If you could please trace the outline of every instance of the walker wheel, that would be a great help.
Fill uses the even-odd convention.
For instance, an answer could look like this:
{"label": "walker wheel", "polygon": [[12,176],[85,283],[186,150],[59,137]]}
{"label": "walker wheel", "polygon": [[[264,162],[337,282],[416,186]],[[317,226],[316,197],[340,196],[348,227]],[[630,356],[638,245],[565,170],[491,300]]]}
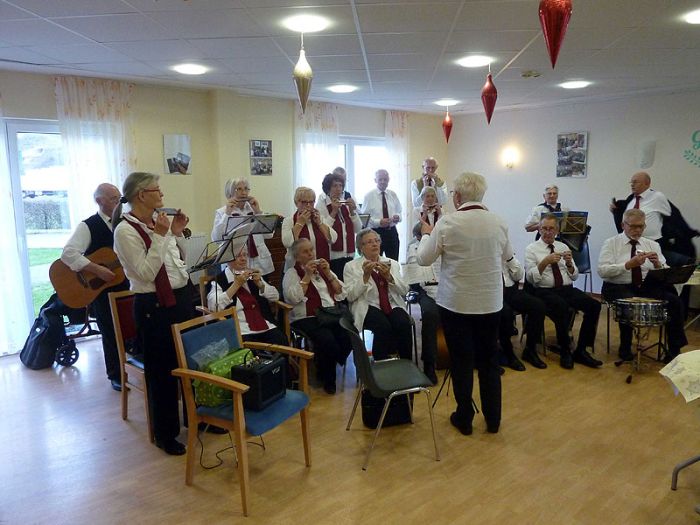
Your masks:
{"label": "walker wheel", "polygon": [[56,353],[55,360],[57,363],[63,366],[71,366],[77,361],[79,356],[79,352],[76,346],[74,341],[69,341],[68,343],[63,345],[59,347]]}

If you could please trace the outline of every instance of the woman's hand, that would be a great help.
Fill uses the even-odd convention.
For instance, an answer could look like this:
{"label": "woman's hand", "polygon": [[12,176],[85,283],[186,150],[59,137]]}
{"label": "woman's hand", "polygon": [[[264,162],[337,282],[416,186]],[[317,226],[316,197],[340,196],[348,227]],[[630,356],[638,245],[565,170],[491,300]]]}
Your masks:
{"label": "woman's hand", "polygon": [[168,218],[165,212],[159,212],[156,217],[154,223],[154,232],[159,235],[164,236],[166,235],[171,226]]}
{"label": "woman's hand", "polygon": [[177,212],[173,218],[172,222],[170,226],[171,232],[176,236],[182,236],[184,229],[190,220],[179,208]]}

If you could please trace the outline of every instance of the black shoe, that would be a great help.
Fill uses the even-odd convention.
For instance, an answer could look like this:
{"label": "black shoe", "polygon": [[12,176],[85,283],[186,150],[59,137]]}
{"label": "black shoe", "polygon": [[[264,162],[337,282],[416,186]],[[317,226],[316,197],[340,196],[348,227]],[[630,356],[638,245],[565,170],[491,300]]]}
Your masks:
{"label": "black shoe", "polygon": [[490,433],[494,433],[492,434],[498,433],[500,425],[499,423],[491,423],[487,422],[487,432]]}
{"label": "black shoe", "polygon": [[175,439],[169,439],[171,440],[160,441],[156,440],[156,446],[164,451],[168,454],[177,456],[186,454],[186,447],[181,443]]}
{"label": "black shoe", "polygon": [[110,381],[112,389],[116,391],[121,392],[122,388],[121,380],[119,379],[111,379]]}
{"label": "black shoe", "polygon": [[630,361],[634,360],[634,356],[631,351],[629,349],[625,350],[620,350],[619,352],[619,356],[620,360],[625,361]]}
{"label": "black shoe", "polygon": [[226,429],[213,425],[202,422],[198,423],[198,430],[213,434],[226,434],[229,432]]}
{"label": "black shoe", "polygon": [[572,355],[570,351],[562,349],[560,355],[560,366],[565,369],[573,369],[574,363]]}
{"label": "black shoe", "polygon": [[538,355],[536,350],[530,350],[526,349],[522,355],[522,359],[530,364],[536,368],[543,369],[547,368],[546,363],[541,360]]}
{"label": "black shoe", "polygon": [[573,354],[573,360],[576,362],[592,368],[597,368],[602,366],[602,362],[594,358],[585,350],[576,350]]}
{"label": "black shoe", "polygon": [[668,364],[680,354],[680,350],[669,349],[664,353],[663,358],[662,360],[664,364]]}
{"label": "black shoe", "polygon": [[424,362],[423,367],[423,371],[426,376],[431,382],[433,385],[437,385],[438,381],[434,365],[433,363]]}
{"label": "black shoe", "polygon": [[522,362],[514,355],[508,359],[506,365],[507,366],[513,370],[518,371],[525,371],[526,369]]}
{"label": "black shoe", "polygon": [[450,417],[450,421],[452,425],[458,429],[462,434],[467,436],[472,434],[473,431],[471,423],[466,423],[460,422],[457,416],[457,412],[453,412]]}
{"label": "black shoe", "polygon": [[336,394],[336,389],[337,391],[335,379],[334,381],[325,381],[323,385],[323,389],[327,394],[332,395]]}
{"label": "black shoe", "polygon": [[499,375],[501,375],[501,376],[505,374],[505,370],[502,366],[498,366]]}

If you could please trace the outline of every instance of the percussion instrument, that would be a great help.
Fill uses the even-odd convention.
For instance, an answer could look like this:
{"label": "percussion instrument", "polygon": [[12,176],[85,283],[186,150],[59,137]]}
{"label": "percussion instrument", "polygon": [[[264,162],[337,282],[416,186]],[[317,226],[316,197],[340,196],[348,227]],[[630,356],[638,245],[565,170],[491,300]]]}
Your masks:
{"label": "percussion instrument", "polygon": [[657,326],[664,324],[667,319],[667,311],[666,309],[667,301],[647,298],[633,297],[632,298],[618,299],[614,301],[614,317],[616,322],[631,325],[636,327]]}

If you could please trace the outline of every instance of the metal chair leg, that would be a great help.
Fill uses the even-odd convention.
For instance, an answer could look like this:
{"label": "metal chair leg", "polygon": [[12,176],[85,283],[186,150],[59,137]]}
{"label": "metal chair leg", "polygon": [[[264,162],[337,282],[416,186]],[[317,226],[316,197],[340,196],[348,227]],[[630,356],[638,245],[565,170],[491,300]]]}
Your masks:
{"label": "metal chair leg", "polygon": [[430,391],[426,388],[420,389],[425,393],[427,397],[429,413],[431,425],[433,441],[434,442],[435,454],[436,461],[440,461],[440,456],[437,441],[434,420],[433,409],[433,405],[431,401]]}
{"label": "metal chair leg", "polygon": [[377,439],[382,427],[389,406],[391,402],[395,395],[395,393],[391,393],[385,400],[385,403],[375,432],[369,449],[366,456],[362,469],[366,471],[367,470],[371,455]]}
{"label": "metal chair leg", "polygon": [[672,479],[671,489],[676,491],[677,487],[678,474],[681,470],[699,461],[700,461],[700,455],[693,457],[688,459],[676,465],[673,470]]}
{"label": "metal chair leg", "polygon": [[362,384],[358,382],[358,389],[357,394],[351,413],[346,427],[346,431],[349,431],[356,412],[356,409],[359,403],[361,396],[362,388]]}

